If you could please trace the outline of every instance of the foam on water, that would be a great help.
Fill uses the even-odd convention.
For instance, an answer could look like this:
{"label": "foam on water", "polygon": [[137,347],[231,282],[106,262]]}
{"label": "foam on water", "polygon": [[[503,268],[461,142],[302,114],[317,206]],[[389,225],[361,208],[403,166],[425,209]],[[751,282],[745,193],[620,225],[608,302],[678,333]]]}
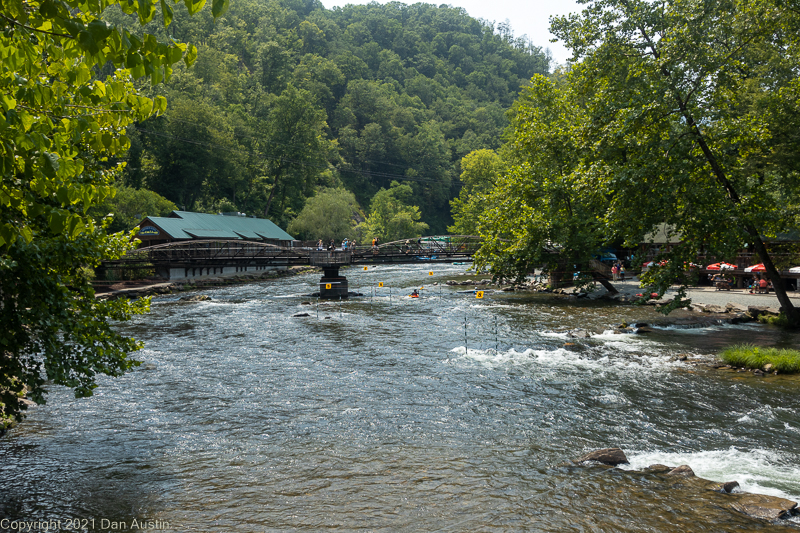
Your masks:
{"label": "foam on water", "polygon": [[475,362],[491,367],[497,367],[509,365],[535,365],[537,369],[542,368],[550,370],[562,370],[568,368],[576,370],[589,370],[598,372],[617,371],[626,374],[632,371],[658,371],[673,367],[677,364],[661,357],[637,356],[626,355],[612,357],[608,355],[598,358],[588,358],[584,354],[563,348],[551,349],[527,349],[521,352],[511,349],[507,351],[484,350],[471,348],[466,352],[464,346],[459,346],[450,351],[458,355],[457,359]]}
{"label": "foam on water", "polygon": [[[695,452],[666,452],[658,451],[628,453],[629,465],[620,465],[627,470],[641,470],[652,464],[662,464],[670,466],[689,465],[698,477],[720,482],[738,481],[741,489],[746,492],[782,497],[800,503],[800,466],[790,463],[779,451],[760,449],[744,450],[733,447],[726,450],[715,450]],[[790,487],[788,492],[778,489],[774,485]]]}
{"label": "foam on water", "polygon": [[654,325],[652,327],[659,330],[670,331],[691,334],[706,334],[711,332],[729,330],[750,330],[761,329],[761,325],[757,323],[741,323],[737,324],[727,323],[722,324],[716,324],[707,326],[697,327],[682,325],[679,324],[662,326]]}

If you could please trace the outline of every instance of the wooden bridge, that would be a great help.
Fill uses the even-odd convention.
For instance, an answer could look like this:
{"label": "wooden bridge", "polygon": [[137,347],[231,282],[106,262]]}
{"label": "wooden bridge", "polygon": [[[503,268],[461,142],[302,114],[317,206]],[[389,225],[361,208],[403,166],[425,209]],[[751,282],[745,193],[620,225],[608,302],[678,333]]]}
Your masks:
{"label": "wooden bridge", "polygon": [[393,263],[398,264],[416,264],[462,262],[469,262],[481,244],[479,236],[454,236],[431,236],[385,243],[375,247],[361,247],[345,250],[322,251],[306,247],[283,247],[264,243],[240,240],[191,240],[145,247],[133,250],[120,259],[104,262],[98,273],[98,279],[115,280],[128,279],[136,272],[146,271],[164,279],[187,279],[286,268],[296,265],[321,266],[329,276],[337,286],[337,297],[342,296],[342,289],[346,290],[346,283],[342,284],[337,270],[343,266]]}

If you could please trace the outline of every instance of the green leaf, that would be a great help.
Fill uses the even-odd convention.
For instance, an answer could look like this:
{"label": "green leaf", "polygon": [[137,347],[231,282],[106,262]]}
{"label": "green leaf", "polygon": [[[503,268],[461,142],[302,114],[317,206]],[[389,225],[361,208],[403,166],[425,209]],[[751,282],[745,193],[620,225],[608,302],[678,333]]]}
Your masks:
{"label": "green leaf", "polygon": [[16,100],[9,95],[5,94],[0,94],[0,104],[5,112],[16,108]]}
{"label": "green leaf", "polygon": [[45,152],[40,156],[40,163],[43,171],[46,176],[50,177],[54,177],[59,168],[59,158],[58,154]]}
{"label": "green leaf", "polygon": [[172,21],[173,17],[173,10],[164,0],[160,0],[160,4],[162,12],[162,18],[164,27],[169,27]]}
{"label": "green leaf", "polygon": [[188,47],[184,60],[186,65],[190,66],[194,63],[197,58],[198,52],[197,48],[192,43]]}
{"label": "green leaf", "polygon": [[200,11],[204,7],[206,0],[184,0],[184,4],[186,7],[190,15],[192,15]]}
{"label": "green leaf", "polygon": [[212,14],[214,18],[218,18],[226,12],[229,6],[229,0],[212,0]]}
{"label": "green leaf", "polygon": [[95,20],[90,22],[87,28],[87,30],[91,35],[95,42],[99,43],[103,41],[110,36],[113,30],[112,26],[106,22],[101,20]]}
{"label": "green leaf", "polygon": [[99,52],[99,46],[90,32],[86,30],[84,30],[79,33],[78,37],[78,41],[83,49],[89,52],[90,54],[95,55]]}
{"label": "green leaf", "polygon": [[67,221],[68,217],[68,212],[61,210],[54,210],[50,213],[49,220],[49,227],[52,233],[57,234],[62,234],[66,226]]}

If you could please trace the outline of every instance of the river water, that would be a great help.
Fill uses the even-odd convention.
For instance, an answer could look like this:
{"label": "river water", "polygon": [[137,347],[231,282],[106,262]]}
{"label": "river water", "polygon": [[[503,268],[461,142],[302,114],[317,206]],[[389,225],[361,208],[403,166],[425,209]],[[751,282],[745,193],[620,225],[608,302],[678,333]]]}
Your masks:
{"label": "river water", "polygon": [[[464,266],[386,267],[346,271],[351,287],[366,297],[321,305],[302,296],[315,290],[319,274],[205,291],[213,300],[182,304],[175,295],[154,299],[151,313],[119,327],[147,344],[137,357],[152,366],[115,379],[103,378],[93,398],[76,401],[66,389],[53,388],[46,406],[33,409],[26,421],[0,441],[0,516],[28,520],[81,518],[98,531],[142,520],[160,521],[174,531],[521,531],[797,531],[797,523],[768,524],[732,511],[730,496],[634,470],[656,463],[690,465],[698,476],[717,481],[738,480],[744,490],[799,499],[800,381],[787,377],[754,378],[730,372],[703,370],[671,359],[675,354],[713,354],[723,345],[745,341],[796,346],[798,338],[761,325],[660,329],[646,336],[599,333],[588,339],[567,339],[564,330],[577,327],[602,332],[621,322],[652,321],[658,317],[650,308],[612,306],[536,294],[488,293],[481,301],[455,287],[432,286],[462,274]],[[625,469],[568,465],[566,461],[592,449],[621,446],[633,463]],[[422,299],[404,297],[424,285]]]}

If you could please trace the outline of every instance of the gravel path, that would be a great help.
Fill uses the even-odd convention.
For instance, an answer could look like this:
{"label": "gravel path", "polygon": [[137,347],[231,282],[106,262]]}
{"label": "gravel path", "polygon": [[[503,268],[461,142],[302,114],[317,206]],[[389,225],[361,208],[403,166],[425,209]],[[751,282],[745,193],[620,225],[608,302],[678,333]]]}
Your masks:
{"label": "gravel path", "polygon": [[[687,297],[691,299],[693,303],[723,305],[729,302],[747,306],[751,305],[775,307],[780,307],[777,297],[772,293],[766,295],[758,294],[751,294],[745,289],[733,289],[729,291],[719,291],[711,287],[696,287],[687,289]],[[619,282],[611,282],[619,291],[627,295],[633,295],[644,292],[639,286],[639,281],[635,279],[631,281]],[[795,305],[800,307],[800,292],[790,291],[789,295]],[[670,289],[666,295],[676,294],[677,289]]]}

